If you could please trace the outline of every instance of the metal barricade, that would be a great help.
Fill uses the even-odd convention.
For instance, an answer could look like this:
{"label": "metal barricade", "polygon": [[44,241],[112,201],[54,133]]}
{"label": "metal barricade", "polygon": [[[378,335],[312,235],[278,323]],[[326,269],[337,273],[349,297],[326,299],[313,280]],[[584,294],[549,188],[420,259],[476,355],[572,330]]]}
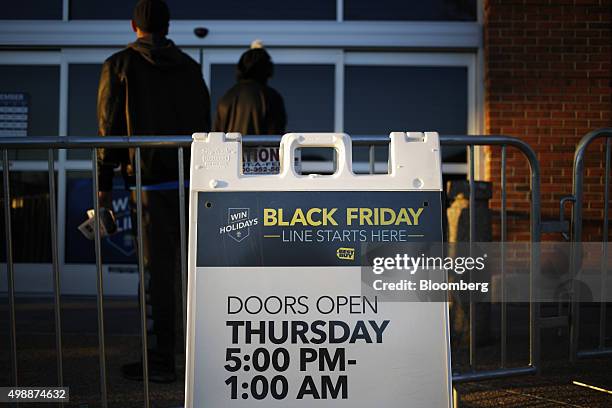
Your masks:
{"label": "metal barricade", "polygon": [[606,291],[607,259],[607,249],[609,230],[610,173],[611,169],[612,133],[612,128],[603,128],[588,133],[580,141],[576,149],[574,159],[573,186],[573,195],[569,198],[573,205],[572,210],[571,259],[572,275],[573,279],[572,288],[572,298],[570,312],[570,360],[574,361],[581,357],[593,357],[612,354],[612,348],[606,346],[605,342],[606,326],[606,309],[607,305],[605,292],[600,295],[600,314],[598,334],[598,345],[596,349],[579,351],[580,323],[580,315],[579,282],[582,266],[581,246],[582,242],[583,226],[584,175],[585,165],[585,157],[588,149],[596,139],[605,139],[604,160],[605,164],[604,183],[604,198],[602,228],[602,261],[600,266],[601,276],[601,290]]}
{"label": "metal barricade", "polygon": [[[117,148],[134,148],[136,157],[136,194],[137,216],[137,242],[142,243],[142,187],[140,159],[141,148],[177,148],[179,168],[178,177],[184,186],[184,173],[183,169],[184,157],[183,149],[191,145],[191,137],[95,137],[85,138],[63,137],[38,137],[29,139],[7,138],[0,141],[0,146],[3,150],[4,205],[9,301],[11,352],[11,365],[13,385],[18,385],[15,303],[14,266],[11,239],[11,222],[9,166],[8,149],[48,149],[49,193],[51,215],[50,219],[51,225],[54,292],[54,306],[58,386],[63,386],[63,378],[61,333],[60,298],[61,293],[57,235],[57,220],[54,166],[54,149],[77,149],[89,148],[92,152],[93,201],[95,214],[94,221],[94,243],[96,264],[97,290],[97,315],[99,354],[100,402],[102,407],[108,407],[107,389],[106,352],[104,331],[104,299],[98,193],[98,148],[104,147]],[[150,406],[148,372],[146,311],[144,281],[144,257],[142,245],[138,244],[138,261],[141,328],[144,394],[145,408]],[[181,275],[183,282],[183,293],[186,293],[186,240],[185,197],[184,190],[179,188],[180,227],[181,235]],[[185,302],[183,308],[183,319],[186,318]]]}
{"label": "metal barricade", "polygon": [[[12,378],[14,385],[18,384],[15,307],[14,259],[12,255],[10,197],[8,149],[48,149],[48,160],[51,218],[53,279],[58,385],[63,386],[61,321],[60,310],[60,271],[58,262],[57,217],[54,171],[54,149],[91,149],[94,209],[96,216],[94,222],[97,287],[97,312],[100,376],[100,402],[102,407],[107,407],[107,380],[103,306],[104,302],[99,211],[98,196],[98,148],[135,148],[137,236],[139,244],[143,237],[141,196],[142,188],[140,157],[142,148],[172,148],[177,149],[179,187],[184,185],[184,149],[189,147],[192,140],[190,136],[136,137],[57,137],[1,138],[0,145],[3,154],[4,204],[7,263],[8,296],[10,320],[10,345]],[[540,262],[539,250],[531,248],[530,265],[529,342],[529,364],[522,367],[507,367],[507,314],[503,288],[501,292],[501,358],[498,370],[478,370],[477,364],[476,311],[474,300],[470,297],[469,310],[469,372],[453,374],[453,384],[537,373],[540,360],[540,336],[539,307],[535,300],[535,291]],[[540,204],[540,170],[536,155],[532,148],[520,139],[499,135],[474,136],[470,135],[440,135],[440,141],[443,146],[467,147],[469,154],[469,179],[470,191],[475,191],[475,176],[474,155],[476,146],[501,146],[501,242],[507,239],[506,161],[508,148],[517,149],[528,160],[530,171],[530,224],[531,242],[539,242],[542,231]],[[144,405],[149,408],[146,308],[145,304],[143,250],[142,245],[138,245],[138,262],[143,368]],[[368,146],[368,170],[370,174],[376,173],[375,154],[377,146],[386,146],[389,142],[389,136],[352,136],[353,146]],[[182,291],[186,294],[186,229],[184,189],[178,188],[180,214]],[[244,146],[279,146],[281,136],[243,136]],[[475,194],[469,194],[469,228],[471,245],[476,233]],[[186,317],[186,296],[183,296],[183,324]],[[502,289],[504,280],[504,272],[502,268]]]}

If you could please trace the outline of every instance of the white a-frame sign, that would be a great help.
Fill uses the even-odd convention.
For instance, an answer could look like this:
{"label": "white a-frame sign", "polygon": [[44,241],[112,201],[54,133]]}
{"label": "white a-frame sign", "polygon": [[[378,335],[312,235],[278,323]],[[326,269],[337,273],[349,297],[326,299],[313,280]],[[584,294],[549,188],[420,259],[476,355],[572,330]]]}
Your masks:
{"label": "white a-frame sign", "polygon": [[[283,407],[424,408],[452,406],[447,302],[443,301],[419,302],[390,298],[369,287],[368,247],[382,252],[390,244],[442,242],[442,180],[438,134],[397,132],[390,135],[389,174],[355,175],[352,170],[351,139],[347,134],[285,134],[280,145],[280,174],[242,174],[241,135],[217,133],[195,134],[191,154],[186,399],[185,408]],[[294,167],[297,148],[326,147],[335,149],[335,174],[298,174]]]}

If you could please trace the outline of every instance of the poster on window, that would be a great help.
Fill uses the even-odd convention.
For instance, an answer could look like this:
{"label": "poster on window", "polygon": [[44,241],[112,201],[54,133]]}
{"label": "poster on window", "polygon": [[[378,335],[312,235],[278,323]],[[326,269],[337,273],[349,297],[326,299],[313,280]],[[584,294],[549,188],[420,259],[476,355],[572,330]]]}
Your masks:
{"label": "poster on window", "polygon": [[[67,263],[95,264],[95,255],[93,241],[88,240],[77,228],[87,217],[87,212],[92,206],[92,180],[88,178],[69,178],[67,184],[66,219],[66,250],[65,259]],[[103,260],[105,264],[136,264],[136,248],[132,230],[132,221],[130,213],[130,193],[123,188],[123,182],[122,178],[116,178],[114,182],[112,209],[115,215],[118,229],[115,234],[105,237],[101,240]],[[130,273],[136,271],[131,269]]]}
{"label": "poster on window", "polygon": [[28,94],[23,92],[15,93],[0,92],[0,137],[24,137],[28,135],[29,119],[29,103],[30,99]]}

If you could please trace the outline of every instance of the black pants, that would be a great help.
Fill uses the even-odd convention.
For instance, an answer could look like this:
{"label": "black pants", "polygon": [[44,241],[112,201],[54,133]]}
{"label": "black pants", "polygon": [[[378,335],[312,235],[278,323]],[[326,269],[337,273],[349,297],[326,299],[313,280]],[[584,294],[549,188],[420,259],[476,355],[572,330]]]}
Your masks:
{"label": "black pants", "polygon": [[[182,292],[180,246],[179,199],[177,190],[161,190],[159,191],[142,191],[142,200],[143,243],[145,278],[145,294],[147,311],[148,355],[150,364],[164,365],[174,370],[175,364],[175,351],[177,332],[182,326]],[[133,229],[137,238],[136,201],[135,191],[132,195],[132,221]]]}

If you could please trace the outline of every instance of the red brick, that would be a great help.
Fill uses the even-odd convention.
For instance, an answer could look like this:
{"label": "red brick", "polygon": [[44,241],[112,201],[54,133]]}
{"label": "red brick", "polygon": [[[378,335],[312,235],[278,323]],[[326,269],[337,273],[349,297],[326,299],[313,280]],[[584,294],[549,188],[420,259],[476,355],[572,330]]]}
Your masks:
{"label": "red brick", "polygon": [[[545,215],[558,216],[558,199],[571,191],[573,155],[576,145],[582,136],[597,127],[612,126],[612,76],[611,72],[612,50],[610,0],[485,0],[484,42],[485,46],[486,108],[486,129],[490,133],[515,135],[528,143],[537,153],[542,171],[542,208]],[[528,165],[522,155],[514,149],[507,149],[508,208],[523,214],[526,219],[509,222],[509,240],[528,240],[528,219],[530,205]],[[585,226],[585,238],[593,237],[600,231],[603,203],[602,188],[603,166],[602,153],[603,145],[599,143],[590,147],[588,156],[585,160]],[[487,149],[486,172],[490,180],[499,183],[500,163],[499,149]],[[494,187],[497,197],[490,202],[493,208],[499,208],[499,187],[496,183]]]}

